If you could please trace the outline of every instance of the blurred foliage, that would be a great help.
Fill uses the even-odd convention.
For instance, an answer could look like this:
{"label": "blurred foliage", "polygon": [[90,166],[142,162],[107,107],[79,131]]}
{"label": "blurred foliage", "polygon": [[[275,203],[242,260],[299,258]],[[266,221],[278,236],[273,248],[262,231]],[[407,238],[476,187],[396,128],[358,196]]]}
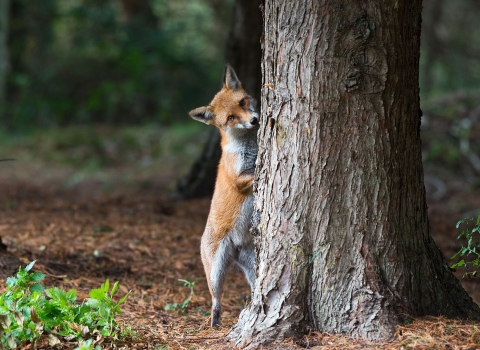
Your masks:
{"label": "blurred foliage", "polygon": [[[233,0],[44,0],[40,1],[22,0],[11,0],[9,43],[10,59],[6,106],[0,106],[7,111],[0,121],[0,128],[15,130],[93,123],[116,124],[161,123],[166,124],[186,121],[189,109],[205,103],[218,89],[224,61],[225,44],[230,27]],[[480,26],[476,23],[480,11],[480,0],[424,0],[420,77],[422,102],[460,90],[480,90]]]}
{"label": "blurred foliage", "polygon": [[150,122],[170,123],[186,120],[188,110],[207,101],[218,87],[224,62],[224,43],[229,26],[231,0],[102,0],[44,0],[40,1],[12,0],[11,8],[10,51],[11,72],[9,78],[7,112],[0,126],[12,129],[59,126],[75,123],[113,123],[130,124]]}
{"label": "blurred foliage", "polygon": [[139,169],[150,166],[154,162],[190,163],[198,154],[199,147],[205,140],[208,133],[199,123],[190,123],[185,125],[177,124],[167,128],[149,124],[138,126],[130,126],[119,128],[107,126],[96,126],[90,125],[34,130],[21,135],[15,135],[5,132],[0,132],[0,137],[3,141],[0,145],[0,155],[8,154],[24,162],[38,161],[67,166],[86,171],[93,171],[130,165],[138,166]]}
{"label": "blurred foliage", "polygon": [[480,91],[480,26],[477,21],[480,14],[480,0],[423,0],[424,9],[423,13],[420,70],[420,83],[422,100],[434,98],[460,90],[473,90]]}
{"label": "blurred foliage", "polygon": [[[452,174],[465,185],[471,188],[479,188],[480,182],[480,92],[457,92],[436,98],[432,98],[422,106],[424,114],[422,121],[422,148],[424,167],[435,166],[443,172],[447,171]],[[441,176],[438,172],[437,177]]]}

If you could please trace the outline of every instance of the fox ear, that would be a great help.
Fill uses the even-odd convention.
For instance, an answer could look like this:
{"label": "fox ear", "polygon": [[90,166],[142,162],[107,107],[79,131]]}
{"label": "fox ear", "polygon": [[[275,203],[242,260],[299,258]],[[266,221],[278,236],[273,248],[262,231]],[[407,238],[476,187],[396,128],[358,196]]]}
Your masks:
{"label": "fox ear", "polygon": [[224,85],[227,89],[234,90],[234,91],[241,87],[241,83],[236,74],[233,68],[228,64],[227,64],[225,68],[224,77],[223,82],[224,80]]}
{"label": "fox ear", "polygon": [[215,115],[211,109],[211,108],[204,106],[205,107],[200,107],[190,111],[189,114],[192,118],[198,121],[202,122],[206,124],[211,124]]}

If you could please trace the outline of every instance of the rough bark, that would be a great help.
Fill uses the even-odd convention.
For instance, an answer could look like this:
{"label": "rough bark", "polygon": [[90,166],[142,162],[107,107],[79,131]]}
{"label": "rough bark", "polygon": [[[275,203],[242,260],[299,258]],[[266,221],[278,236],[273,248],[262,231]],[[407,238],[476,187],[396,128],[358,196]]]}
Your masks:
{"label": "rough bark", "polygon": [[8,32],[9,24],[8,26],[9,14],[9,0],[0,0],[0,116],[4,108],[7,76],[9,65],[8,45],[7,44]]}
{"label": "rough bark", "polygon": [[[260,39],[262,32],[262,15],[259,7],[262,1],[258,0],[236,0],[234,4],[232,25],[227,44],[226,60],[235,70],[242,83],[243,88],[258,100],[260,96],[261,80],[261,52]],[[177,194],[183,198],[190,198],[208,196],[212,195],[216,178],[217,168],[221,155],[221,151],[219,142],[220,138],[216,129],[211,131],[210,136],[205,145],[200,157],[196,160],[189,173],[178,182],[177,189]]]}
{"label": "rough bark", "polygon": [[244,309],[229,336],[238,345],[256,349],[261,344],[293,336],[310,329],[376,340],[390,337],[404,315],[439,315],[480,318],[480,311],[449,270],[429,233],[421,157],[418,77],[421,0],[386,2],[381,0],[355,1],[343,0],[299,1],[265,0],[265,35],[263,65],[262,125],[259,132],[259,151],[256,174],[257,254],[257,279],[251,303]]}

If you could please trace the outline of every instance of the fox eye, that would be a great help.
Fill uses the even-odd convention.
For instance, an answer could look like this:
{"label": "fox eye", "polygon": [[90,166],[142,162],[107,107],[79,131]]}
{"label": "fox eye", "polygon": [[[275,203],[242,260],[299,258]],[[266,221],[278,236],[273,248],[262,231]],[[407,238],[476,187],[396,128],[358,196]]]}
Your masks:
{"label": "fox eye", "polygon": [[228,115],[227,121],[232,121],[236,118],[232,115],[230,115],[229,117]]}
{"label": "fox eye", "polygon": [[242,99],[239,104],[242,108],[243,107],[246,105],[245,99]]}

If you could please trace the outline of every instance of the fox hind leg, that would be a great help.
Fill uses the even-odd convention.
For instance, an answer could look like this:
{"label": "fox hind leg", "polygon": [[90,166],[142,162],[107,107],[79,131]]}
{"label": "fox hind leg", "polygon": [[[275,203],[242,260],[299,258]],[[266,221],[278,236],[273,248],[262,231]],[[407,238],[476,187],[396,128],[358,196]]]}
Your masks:
{"label": "fox hind leg", "polygon": [[221,299],[226,273],[234,258],[234,249],[232,244],[227,240],[222,240],[220,243],[218,248],[214,255],[209,278],[212,297],[212,316],[211,325],[212,327],[220,325],[221,311]]}
{"label": "fox hind leg", "polygon": [[255,254],[253,245],[250,245],[241,249],[240,250],[237,259],[237,264],[240,268],[244,274],[246,279],[249,284],[252,292],[254,290],[255,280]]}

